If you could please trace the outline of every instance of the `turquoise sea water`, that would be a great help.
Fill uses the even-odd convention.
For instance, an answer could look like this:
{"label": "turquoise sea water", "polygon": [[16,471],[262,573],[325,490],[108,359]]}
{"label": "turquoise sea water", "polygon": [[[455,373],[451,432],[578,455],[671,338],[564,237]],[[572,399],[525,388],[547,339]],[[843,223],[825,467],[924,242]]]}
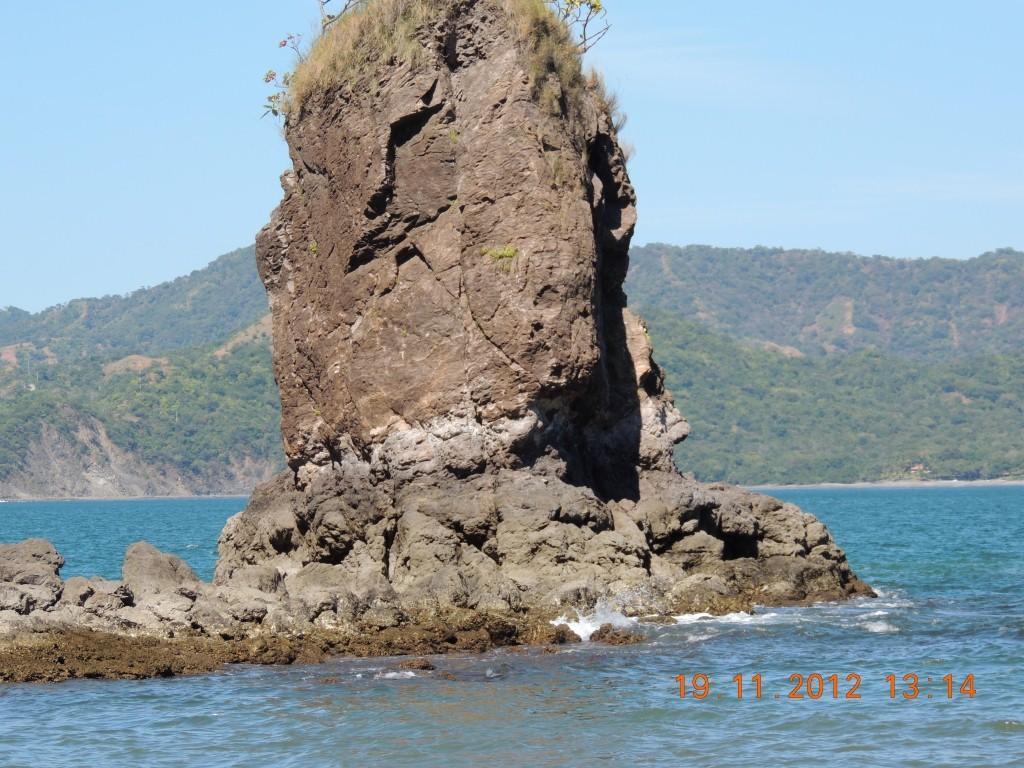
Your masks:
{"label": "turquoise sea water", "polygon": [[[209,676],[135,682],[78,681],[56,685],[0,686],[0,766],[221,766],[421,765],[586,766],[602,765],[791,766],[1024,766],[1024,487],[1022,488],[779,490],[773,494],[800,504],[827,522],[859,573],[882,593],[878,599],[715,618],[687,616],[672,626],[643,626],[651,641],[629,649],[582,645],[558,654],[507,651],[436,659],[437,672],[401,673],[393,659],[338,659],[323,665],[285,668],[234,667]],[[54,539],[68,560],[64,575],[96,573],[116,578],[125,545],[142,537],[184,557],[205,577],[213,570],[216,536],[225,518],[244,504],[238,499],[178,501],[19,503],[0,504],[0,542],[40,535]],[[830,684],[821,699],[788,699],[791,674],[839,674],[841,698],[832,700]],[[711,692],[705,700],[680,697],[676,675],[708,674]],[[905,700],[903,674],[919,675],[919,697]],[[846,699],[848,673],[861,675],[860,699]],[[737,701],[732,677],[741,672],[746,678],[745,698]],[[942,676],[954,674],[956,697],[948,701]],[[969,673],[975,682],[973,699],[957,691]],[[898,675],[897,699],[890,699],[886,674]],[[755,699],[750,675],[762,675],[762,699]],[[583,617],[592,625],[605,617]]]}

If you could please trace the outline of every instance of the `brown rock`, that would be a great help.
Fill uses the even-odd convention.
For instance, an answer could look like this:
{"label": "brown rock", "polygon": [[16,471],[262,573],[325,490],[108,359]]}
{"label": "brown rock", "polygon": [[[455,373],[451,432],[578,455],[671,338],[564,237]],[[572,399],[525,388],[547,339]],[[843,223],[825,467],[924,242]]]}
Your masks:
{"label": "brown rock", "polygon": [[199,587],[200,581],[193,571],[180,557],[162,552],[147,542],[137,542],[128,547],[122,567],[122,578],[136,596],[160,593],[186,593]]}
{"label": "brown rock", "polygon": [[630,645],[644,642],[644,637],[637,632],[630,630],[616,627],[608,622],[602,625],[590,635],[590,641],[611,645]]}
{"label": "brown rock", "polygon": [[435,670],[436,666],[426,659],[422,658],[411,658],[403,660],[398,664],[398,668],[404,670],[427,671]]}
{"label": "brown rock", "polygon": [[[273,314],[275,367],[282,398],[282,434],[291,472],[258,489],[248,509],[230,522],[222,538],[218,579],[225,584],[240,565],[270,564],[285,573],[292,606],[315,604],[304,617],[373,615],[372,626],[391,627],[395,610],[547,610],[563,603],[586,609],[600,599],[630,595],[628,609],[665,614],[693,602],[674,587],[691,574],[714,575],[732,601],[787,600],[855,592],[857,582],[824,528],[795,508],[727,486],[702,487],[676,473],[671,448],[689,432],[665,388],[643,322],[628,311],[622,286],[635,219],[635,196],[600,85],[581,76],[575,55],[553,35],[561,82],[538,69],[533,47],[507,13],[514,0],[438,3],[435,18],[413,35],[423,55],[405,61],[375,60],[298,91],[284,127],[294,166],[282,179],[285,198],[257,239],[257,257]],[[297,73],[323,65],[331,46],[321,43]],[[341,598],[358,585],[372,585],[363,598]],[[702,585],[700,602],[727,599]]]}

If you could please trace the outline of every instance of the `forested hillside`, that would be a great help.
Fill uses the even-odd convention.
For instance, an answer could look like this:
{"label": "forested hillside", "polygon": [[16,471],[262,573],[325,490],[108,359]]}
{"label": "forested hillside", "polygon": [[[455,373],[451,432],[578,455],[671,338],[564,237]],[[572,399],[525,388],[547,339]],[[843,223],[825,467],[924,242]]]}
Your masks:
{"label": "forested hillside", "polygon": [[125,296],[76,300],[34,315],[20,310],[0,310],[0,496],[79,496],[245,492],[281,464],[277,425],[278,401],[270,366],[266,296],[256,274],[252,247],[228,254],[188,276]]}
{"label": "forested hillside", "polygon": [[31,351],[42,361],[48,357],[110,359],[128,354],[159,354],[218,341],[254,323],[267,312],[267,299],[255,268],[254,248],[250,246],[222,256],[204,268],[172,281],[121,296],[74,300],[34,314],[14,308],[0,309],[0,350],[17,345],[19,355]]}
{"label": "forested hillside", "polygon": [[658,358],[679,407],[691,422],[692,435],[676,449],[677,465],[703,479],[716,478],[750,484],[844,482],[905,479],[980,479],[1024,476],[1024,355],[991,355],[943,363],[906,359],[869,350],[828,357],[794,357],[750,347],[693,322],[658,310],[645,314]]}
{"label": "forested hillside", "polygon": [[[966,261],[904,261],[807,251],[740,250],[654,245],[634,249],[627,287],[631,306],[648,320],[657,358],[693,431],[677,452],[678,465],[701,478],[747,483],[800,483],[906,479],[1024,477],[1024,253],[1004,250]],[[245,492],[282,465],[277,396],[270,365],[266,298],[249,248],[230,253],[186,277],[126,296],[78,300],[38,313],[0,309],[0,497]]]}
{"label": "forested hillside", "polygon": [[967,260],[867,258],[849,254],[763,248],[737,249],[654,244],[632,249],[627,289],[631,302],[646,310],[661,309],[738,339],[782,346],[806,355],[834,354],[866,349],[919,359],[946,360],[990,353],[1017,353],[1024,342],[1024,253],[1005,249]]}
{"label": "forested hillside", "polygon": [[903,260],[809,251],[757,248],[749,250],[655,244],[633,249],[626,287],[631,306],[648,320],[656,352],[683,413],[690,419],[694,433],[677,451],[678,464],[704,479],[719,478],[746,483],[801,483],[865,481],[887,479],[966,479],[1024,477],[1024,456],[1020,435],[1024,429],[1024,253],[1006,249],[967,260]]}

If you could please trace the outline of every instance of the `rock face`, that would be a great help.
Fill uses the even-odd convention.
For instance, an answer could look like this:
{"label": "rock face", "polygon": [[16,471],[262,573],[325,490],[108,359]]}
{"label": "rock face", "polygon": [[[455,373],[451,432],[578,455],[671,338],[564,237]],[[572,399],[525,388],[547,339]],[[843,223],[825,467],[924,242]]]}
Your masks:
{"label": "rock face", "polygon": [[64,565],[64,560],[48,541],[35,539],[16,544],[0,544],[0,611],[24,615],[36,610],[45,610],[53,606],[60,597],[62,586],[58,571]]}
{"label": "rock face", "polygon": [[[226,585],[259,567],[272,567],[312,617],[345,621],[368,610],[459,607],[515,612],[612,597],[633,610],[672,610],[681,606],[843,597],[862,588],[822,525],[796,508],[732,488],[700,486],[675,472],[671,449],[689,430],[664,387],[642,323],[627,308],[623,287],[637,201],[599,84],[538,71],[529,44],[518,45],[507,2],[469,0],[449,5],[418,32],[424,54],[417,63],[375,68],[360,80],[313,91],[289,117],[285,128],[294,168],[283,177],[284,199],[257,239],[257,257],[273,313],[275,366],[282,399],[282,431],[290,472],[258,490],[248,510],[230,522],[222,537],[217,582]],[[556,98],[537,98],[556,78]]]}
{"label": "rock face", "polygon": [[298,487],[310,486],[324,467],[358,464],[368,483],[403,484],[426,476],[459,478],[506,469],[538,468],[576,485],[592,486],[605,498],[636,497],[639,468],[670,468],[670,447],[687,433],[685,424],[664,393],[639,322],[627,312],[622,287],[636,215],[635,196],[601,95],[579,81],[554,112],[537,104],[531,66],[500,3],[461,2],[421,32],[425,58],[420,64],[377,68],[371,76],[312,95],[285,126],[294,168],[283,177],[284,201],[257,239],[258,264],[272,303],[275,369],[281,393],[284,446]]}
{"label": "rock face", "polygon": [[[623,286],[637,202],[601,87],[565,65],[566,33],[546,17],[525,34],[514,8],[526,0],[436,0],[437,13],[413,31],[421,55],[378,62],[337,84],[315,88],[291,110],[285,129],[294,168],[283,176],[284,199],[256,240],[259,269],[270,296],[287,472],[256,489],[247,509],[227,522],[214,584],[202,584],[181,560],[140,543],[128,550],[122,582],[57,578],[61,557],[41,541],[23,544],[0,571],[0,619],[21,616],[65,624],[153,634],[198,633],[228,638],[264,631],[323,629],[386,634],[425,617],[452,616],[465,648],[519,639],[557,640],[546,620],[570,606],[584,610],[605,599],[632,614],[749,609],[755,603],[789,603],[868,594],[822,523],[791,505],[731,487],[701,485],[674,469],[671,450],[689,431],[663,385],[644,327],[627,309]],[[525,615],[542,623],[509,625]]]}

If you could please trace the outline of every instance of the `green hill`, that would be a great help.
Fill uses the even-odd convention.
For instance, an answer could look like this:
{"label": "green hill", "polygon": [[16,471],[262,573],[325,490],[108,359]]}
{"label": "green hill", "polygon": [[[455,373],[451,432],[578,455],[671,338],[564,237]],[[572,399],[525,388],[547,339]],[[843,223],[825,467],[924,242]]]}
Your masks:
{"label": "green hill", "polygon": [[980,479],[1024,476],[1024,355],[991,355],[945,363],[905,359],[870,350],[835,356],[798,358],[752,348],[695,323],[661,311],[645,312],[656,354],[679,407],[691,422],[692,436],[676,448],[677,465],[703,479],[720,479],[749,484],[851,482],[890,479]]}
{"label": "green hill", "polygon": [[81,496],[248,492],[256,481],[269,475],[282,464],[277,422],[279,405],[270,365],[266,297],[256,273],[252,247],[222,256],[207,267],[173,281],[121,297],[76,300],[33,315],[16,309],[0,310],[0,496]]}
{"label": "green hill", "polygon": [[[648,320],[657,358],[694,432],[676,453],[679,465],[702,478],[749,483],[839,482],[886,479],[1024,477],[1024,254],[1007,249],[962,262],[943,260],[905,261],[820,252],[651,245],[634,249],[627,287],[631,306]],[[270,364],[266,299],[249,248],[230,253],[186,277],[121,297],[78,300],[34,314],[14,309],[0,310],[0,497],[244,492],[282,466],[277,395]]]}
{"label": "green hill", "polygon": [[1019,436],[1024,430],[1024,253],[1006,249],[967,260],[903,260],[809,251],[756,248],[750,250],[656,244],[633,249],[626,288],[631,306],[648,320],[656,354],[679,405],[693,426],[692,436],[676,451],[679,465],[704,479],[720,478],[743,483],[801,483],[866,481],[885,479],[982,479],[1024,476],[1024,449]]}
{"label": "green hill", "polygon": [[0,309],[0,348],[15,344],[31,345],[41,361],[46,357],[44,349],[61,357],[114,358],[130,354],[155,355],[219,341],[255,322],[267,312],[267,299],[255,267],[254,248],[250,246],[222,256],[204,268],[175,280],[120,296],[74,300],[34,314],[15,308]]}
{"label": "green hill", "polygon": [[1017,353],[1024,343],[1024,253],[1005,249],[967,260],[931,259],[908,260],[811,251],[756,248],[750,250],[655,244],[632,249],[627,293],[640,310],[664,310],[737,339],[789,347],[808,355],[833,354],[872,349],[903,357],[938,360],[992,353]]}

